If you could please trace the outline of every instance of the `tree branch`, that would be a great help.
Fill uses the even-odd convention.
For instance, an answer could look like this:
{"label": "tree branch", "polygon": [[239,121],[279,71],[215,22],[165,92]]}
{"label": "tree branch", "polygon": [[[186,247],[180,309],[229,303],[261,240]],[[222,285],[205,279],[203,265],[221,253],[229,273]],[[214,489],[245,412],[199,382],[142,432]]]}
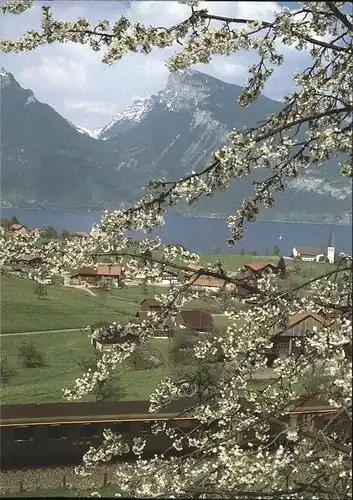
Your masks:
{"label": "tree branch", "polygon": [[[207,10],[203,11],[197,11],[198,16],[202,19],[207,19],[223,21],[229,23],[248,24],[257,22],[261,22],[264,27],[268,27],[273,28],[274,24],[269,22],[263,21],[259,21],[247,19],[239,18],[233,18],[208,14]],[[338,45],[332,43],[321,41],[306,35],[301,35],[303,39],[310,43],[329,49],[346,52],[347,49]],[[331,3],[330,1],[326,3]]]}
{"label": "tree branch", "polygon": [[329,1],[325,1],[326,6],[330,9],[339,20],[351,31],[353,30],[353,25],[341,11],[336,7],[335,2]]}

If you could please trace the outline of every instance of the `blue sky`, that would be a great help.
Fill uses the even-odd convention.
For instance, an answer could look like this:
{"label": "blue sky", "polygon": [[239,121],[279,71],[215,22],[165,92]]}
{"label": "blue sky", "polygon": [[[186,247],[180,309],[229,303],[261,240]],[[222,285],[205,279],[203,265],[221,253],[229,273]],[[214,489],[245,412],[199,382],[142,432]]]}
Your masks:
{"label": "blue sky", "polygon": [[[1,64],[12,73],[23,87],[32,89],[38,99],[51,105],[62,115],[78,125],[89,128],[101,127],[105,125],[111,116],[123,110],[136,99],[143,98],[163,88],[168,77],[168,71],[164,63],[179,47],[162,50],[157,49],[147,56],[136,54],[130,54],[112,66],[104,65],[100,62],[103,52],[95,53],[88,47],[71,44],[54,44],[25,53],[1,55]],[[58,19],[73,20],[79,17],[86,17],[93,22],[106,19],[114,22],[122,13],[134,21],[161,26],[169,26],[185,18],[189,13],[189,8],[174,1],[106,1],[88,0],[82,1],[69,0],[51,2],[54,14]],[[296,3],[284,2],[229,2],[201,2],[200,6],[215,14],[271,20],[275,12],[286,6],[298,7]],[[216,57],[210,65],[197,65],[195,68],[230,83],[244,85],[247,75],[247,66],[256,62],[256,56],[244,52],[227,57],[223,56]],[[287,90],[291,90],[291,73],[307,65],[308,55],[284,46],[285,64],[276,70],[265,90],[266,96],[279,100]],[[28,29],[40,27],[40,6],[49,2],[40,2],[22,15],[4,15],[2,21],[2,38],[16,38]]]}

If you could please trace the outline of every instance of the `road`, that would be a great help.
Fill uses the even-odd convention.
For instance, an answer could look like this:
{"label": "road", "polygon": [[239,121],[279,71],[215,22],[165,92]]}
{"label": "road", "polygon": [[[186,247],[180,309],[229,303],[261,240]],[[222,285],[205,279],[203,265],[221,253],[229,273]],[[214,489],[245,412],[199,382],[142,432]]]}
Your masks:
{"label": "road", "polygon": [[[81,330],[84,328],[76,328],[74,329],[51,330],[38,331],[20,332],[2,333],[1,332],[0,337],[14,336],[19,335],[34,335],[48,333],[53,333],[72,332]],[[214,314],[212,316],[220,317],[226,315],[222,314]],[[156,337],[159,338],[163,338],[161,337]]]}
{"label": "road", "polygon": [[2,333],[1,332],[0,337],[4,337],[20,335],[33,335],[49,333],[55,333],[70,332],[82,330],[81,328],[77,328],[73,329],[53,330],[38,331],[24,332],[20,332]]}

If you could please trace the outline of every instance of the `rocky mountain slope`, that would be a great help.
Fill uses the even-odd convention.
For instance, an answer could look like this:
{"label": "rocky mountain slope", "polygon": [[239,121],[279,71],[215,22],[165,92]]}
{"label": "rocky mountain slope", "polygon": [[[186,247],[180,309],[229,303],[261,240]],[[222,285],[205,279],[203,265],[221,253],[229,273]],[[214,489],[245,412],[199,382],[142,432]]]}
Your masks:
{"label": "rocky mountain slope", "polygon": [[[152,96],[148,100],[135,102],[110,128],[112,137],[106,142],[112,142],[116,151],[119,155],[119,172],[138,171],[138,182],[133,176],[123,175],[127,180],[133,179],[129,187],[134,196],[139,193],[139,188],[147,184],[151,178],[178,179],[187,172],[201,170],[212,157],[212,152],[226,141],[228,132],[235,126],[252,126],[269,114],[278,110],[281,104],[262,96],[248,108],[241,108],[236,101],[242,91],[242,87],[225,83],[208,75],[195,71],[190,71],[180,75],[171,75],[164,90]],[[304,177],[288,185],[288,191],[283,195],[278,195],[276,208],[262,212],[261,216],[268,219],[313,220],[335,220],[351,212],[351,184],[340,176],[337,166],[337,160],[325,163],[321,168],[308,169]],[[178,208],[192,213],[219,214],[230,214],[244,198],[250,196],[253,191],[252,181],[264,178],[265,173],[260,171],[247,178],[235,180],[228,191],[212,197],[203,197],[193,208],[186,205]],[[119,127],[123,122],[125,128],[123,133]]]}
{"label": "rocky mountain slope", "polygon": [[[201,170],[212,156],[212,152],[226,141],[227,133],[235,126],[251,126],[278,108],[281,104],[262,96],[248,108],[238,106],[237,98],[242,91],[242,87],[225,83],[208,75],[195,71],[188,71],[181,75],[170,75],[165,89],[143,100],[136,101],[123,112],[113,117],[105,127],[92,131],[75,126],[63,118],[50,107],[37,101],[32,92],[21,88],[12,75],[8,73],[1,75],[2,99],[1,120],[6,126],[2,126],[2,199],[21,207],[30,204],[39,206],[101,209],[105,207],[117,207],[122,200],[129,203],[138,200],[149,180],[165,176],[168,180],[178,179],[191,170]],[[286,194],[279,197],[276,207],[263,213],[263,218],[288,220],[344,220],[344,214],[351,213],[351,185],[339,175],[336,162],[332,160],[319,169],[308,170],[305,178],[290,184]],[[260,172],[253,177],[234,181],[228,192],[211,197],[206,197],[193,207],[181,206],[177,210],[205,214],[228,214],[233,212],[242,200],[252,192],[252,182]]]}
{"label": "rocky mountain slope", "polygon": [[105,198],[120,200],[123,192],[120,182],[115,185],[111,183],[112,169],[116,168],[114,150],[102,141],[98,141],[81,133],[51,107],[38,101],[31,90],[23,89],[11,74],[2,69],[0,73],[1,93],[1,164],[2,168],[1,179],[2,204],[24,207],[73,208],[88,208],[101,206],[105,202]]}

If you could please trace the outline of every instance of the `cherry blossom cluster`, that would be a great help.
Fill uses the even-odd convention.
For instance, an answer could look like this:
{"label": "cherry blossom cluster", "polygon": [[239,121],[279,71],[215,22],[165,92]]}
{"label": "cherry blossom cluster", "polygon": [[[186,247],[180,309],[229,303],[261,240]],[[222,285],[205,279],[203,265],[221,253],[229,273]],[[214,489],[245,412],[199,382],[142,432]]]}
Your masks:
{"label": "cherry blossom cluster", "polygon": [[[104,20],[95,25],[83,17],[71,22],[55,19],[50,6],[42,6],[41,28],[27,31],[18,40],[0,40],[3,52],[29,51],[54,42],[83,44],[103,53],[102,63],[113,64],[130,52],[150,53],[154,48],[177,47],[167,66],[172,71],[184,71],[194,64],[211,62],[214,56],[233,54],[243,50],[254,51],[259,61],[249,68],[249,77],[238,103],[246,107],[258,97],[277,66],[283,63],[286,45],[309,53],[312,61],[308,68],[293,75],[293,90],[284,97],[282,108],[251,128],[232,130],[225,144],[215,152],[212,161],[200,172],[193,171],[174,183],[159,178],[150,182],[150,192],[135,205],[105,212],[100,223],[95,225],[88,239],[70,238],[46,242],[38,230],[24,235],[0,229],[0,269],[5,273],[21,256],[30,254],[38,258],[38,264],[33,266],[32,278],[40,281],[49,276],[61,276],[83,266],[95,266],[103,256],[122,267],[124,281],[142,279],[147,283],[154,283],[166,272],[173,270],[178,274],[178,285],[155,297],[161,302],[161,311],[139,322],[131,321],[123,325],[107,324],[87,329],[96,340],[115,335],[126,338],[102,357],[97,366],[75,381],[72,388],[64,391],[66,399],[79,399],[111,376],[117,366],[131,355],[136,345],[150,339],[158,329],[174,326],[179,309],[193,299],[205,297],[224,304],[231,323],[224,334],[204,336],[193,349],[198,362],[221,369],[216,391],[196,403],[197,382],[183,376],[163,379],[150,397],[151,414],[164,410],[174,398],[191,402],[188,411],[199,423],[196,430],[181,433],[170,427],[168,422],[153,424],[151,433],[166,432],[173,449],[186,452],[183,457],[165,458],[164,454],[145,461],[143,453],[148,436],[136,438],[131,449],[140,459],[122,471],[117,469],[121,494],[138,497],[235,498],[249,496],[331,500],[351,498],[351,436],[347,430],[352,423],[351,394],[352,364],[350,355],[352,340],[352,259],[347,255],[330,271],[303,284],[284,289],[278,275],[264,273],[260,279],[234,279],[224,266],[207,264],[197,271],[191,266],[199,263],[199,256],[179,246],[163,246],[159,238],[147,238],[132,242],[126,235],[127,230],[140,230],[146,234],[163,225],[167,209],[185,199],[190,205],[201,197],[226,190],[233,181],[258,170],[266,173],[266,179],[254,182],[254,193],[227,218],[230,246],[241,240],[245,233],[245,222],[255,220],[263,207],[274,206],[277,192],[285,190],[291,180],[301,176],[308,167],[319,168],[328,159],[335,159],[342,175],[352,179],[352,123],[353,21],[350,2],[301,2],[298,9],[279,8],[270,21],[215,15],[196,1],[186,1],[191,14],[181,22],[169,27],[144,26],[122,16],[115,22]],[[309,312],[322,315],[322,326],[293,341],[291,354],[268,363],[276,333],[287,328],[293,314]],[[106,430],[102,446],[89,451],[79,472],[84,473],[97,463],[130,450],[123,437]],[[225,302],[225,293],[201,292],[193,287],[193,280],[202,275],[221,278],[236,293],[238,284],[246,287],[251,294],[247,301],[232,296]],[[318,429],[314,420],[293,420],[292,411],[314,401],[325,404],[332,413]],[[4,2],[1,7],[4,14],[20,14],[34,5],[28,0]],[[259,379],[265,372],[268,379],[264,385]]]}

